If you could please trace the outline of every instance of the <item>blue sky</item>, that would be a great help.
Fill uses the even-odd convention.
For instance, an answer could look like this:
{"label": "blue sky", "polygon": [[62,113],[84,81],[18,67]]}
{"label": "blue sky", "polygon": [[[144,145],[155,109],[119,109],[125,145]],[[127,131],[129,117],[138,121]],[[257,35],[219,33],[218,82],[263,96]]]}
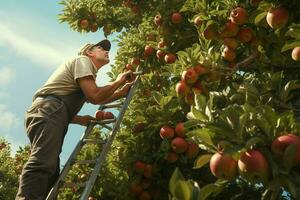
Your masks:
{"label": "blue sky", "polygon": [[[7,1],[0,1],[0,114],[0,137],[3,137],[11,143],[13,153],[21,146],[29,143],[23,126],[25,110],[30,106],[33,94],[48,78],[57,67],[66,60],[75,56],[79,47],[88,42],[96,42],[104,38],[102,30],[100,30],[95,33],[81,34],[70,29],[67,23],[59,23],[57,19],[62,7],[57,0],[28,0],[24,1],[16,0],[11,0]],[[78,125],[70,125],[68,133],[66,137],[61,158],[63,163],[67,158],[78,141],[85,128]],[[106,65],[98,72],[97,85],[105,85],[109,80],[105,73],[110,70],[110,66]],[[86,114],[93,115],[98,106],[89,104],[85,104],[80,114]],[[116,52],[117,46],[114,42],[110,53],[111,65]],[[111,36],[107,39],[114,39]]]}

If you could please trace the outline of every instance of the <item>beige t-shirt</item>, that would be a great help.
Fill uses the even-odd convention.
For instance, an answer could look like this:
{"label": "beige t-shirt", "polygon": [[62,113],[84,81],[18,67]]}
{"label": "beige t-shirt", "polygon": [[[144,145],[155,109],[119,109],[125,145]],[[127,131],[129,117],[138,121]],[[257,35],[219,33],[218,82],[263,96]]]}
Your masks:
{"label": "beige t-shirt", "polygon": [[79,56],[75,58],[68,61],[62,65],[51,75],[47,81],[34,95],[33,100],[38,96],[41,96],[51,94],[58,95],[58,96],[71,94],[72,92],[80,90],[80,87],[76,79],[87,76],[92,76],[96,81],[96,77],[98,69],[97,68],[90,59],[89,57],[85,56]]}

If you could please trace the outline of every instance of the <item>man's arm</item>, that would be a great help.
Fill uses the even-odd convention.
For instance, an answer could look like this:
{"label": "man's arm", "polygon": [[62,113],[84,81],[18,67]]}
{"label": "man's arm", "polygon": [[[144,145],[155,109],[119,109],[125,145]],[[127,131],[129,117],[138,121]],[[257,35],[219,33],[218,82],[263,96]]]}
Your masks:
{"label": "man's arm", "polygon": [[98,87],[93,77],[92,76],[88,76],[77,79],[79,85],[88,101],[94,104],[99,104],[107,99],[113,95],[117,89],[121,86],[127,81],[127,77],[133,72],[129,71],[126,71],[128,72],[123,73],[118,76],[117,80],[108,85],[102,87]]}

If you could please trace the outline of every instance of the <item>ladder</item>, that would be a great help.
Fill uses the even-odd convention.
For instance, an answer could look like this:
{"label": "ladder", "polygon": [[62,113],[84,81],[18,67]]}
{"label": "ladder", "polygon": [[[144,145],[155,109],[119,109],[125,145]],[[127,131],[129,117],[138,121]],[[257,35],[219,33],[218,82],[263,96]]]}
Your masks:
{"label": "ladder", "polygon": [[[56,200],[58,194],[61,187],[74,187],[72,186],[81,187],[85,187],[81,195],[80,200],[87,200],[94,185],[98,174],[100,170],[102,165],[105,161],[105,159],[109,151],[113,141],[119,129],[124,115],[131,100],[135,90],[138,84],[139,78],[142,73],[142,70],[137,72],[133,72],[134,75],[137,75],[135,82],[131,87],[123,103],[112,103],[104,105],[99,106],[98,110],[103,110],[107,108],[121,108],[117,118],[98,121],[96,120],[92,120],[87,127],[81,137],[63,168],[56,182],[53,187],[48,194],[46,200]],[[82,183],[68,183],[64,182],[64,180],[71,168],[74,163],[83,164],[95,164],[90,176],[86,182]],[[99,156],[94,160],[90,160],[76,161],[76,158],[83,146],[88,143],[97,143],[103,145]],[[88,137],[92,131],[95,125],[99,125],[111,131],[107,139],[105,140],[98,140],[88,139]],[[114,123],[112,127],[107,125]]]}

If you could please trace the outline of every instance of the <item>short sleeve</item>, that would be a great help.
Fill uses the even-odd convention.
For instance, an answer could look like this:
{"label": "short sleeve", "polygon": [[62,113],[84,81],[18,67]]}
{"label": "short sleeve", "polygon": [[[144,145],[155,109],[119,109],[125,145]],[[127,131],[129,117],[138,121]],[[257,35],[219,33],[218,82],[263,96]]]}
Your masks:
{"label": "short sleeve", "polygon": [[93,76],[94,79],[96,79],[96,74],[94,72],[94,68],[92,63],[88,57],[79,57],[75,60],[74,65],[74,80],[78,80],[76,79],[88,76]]}

